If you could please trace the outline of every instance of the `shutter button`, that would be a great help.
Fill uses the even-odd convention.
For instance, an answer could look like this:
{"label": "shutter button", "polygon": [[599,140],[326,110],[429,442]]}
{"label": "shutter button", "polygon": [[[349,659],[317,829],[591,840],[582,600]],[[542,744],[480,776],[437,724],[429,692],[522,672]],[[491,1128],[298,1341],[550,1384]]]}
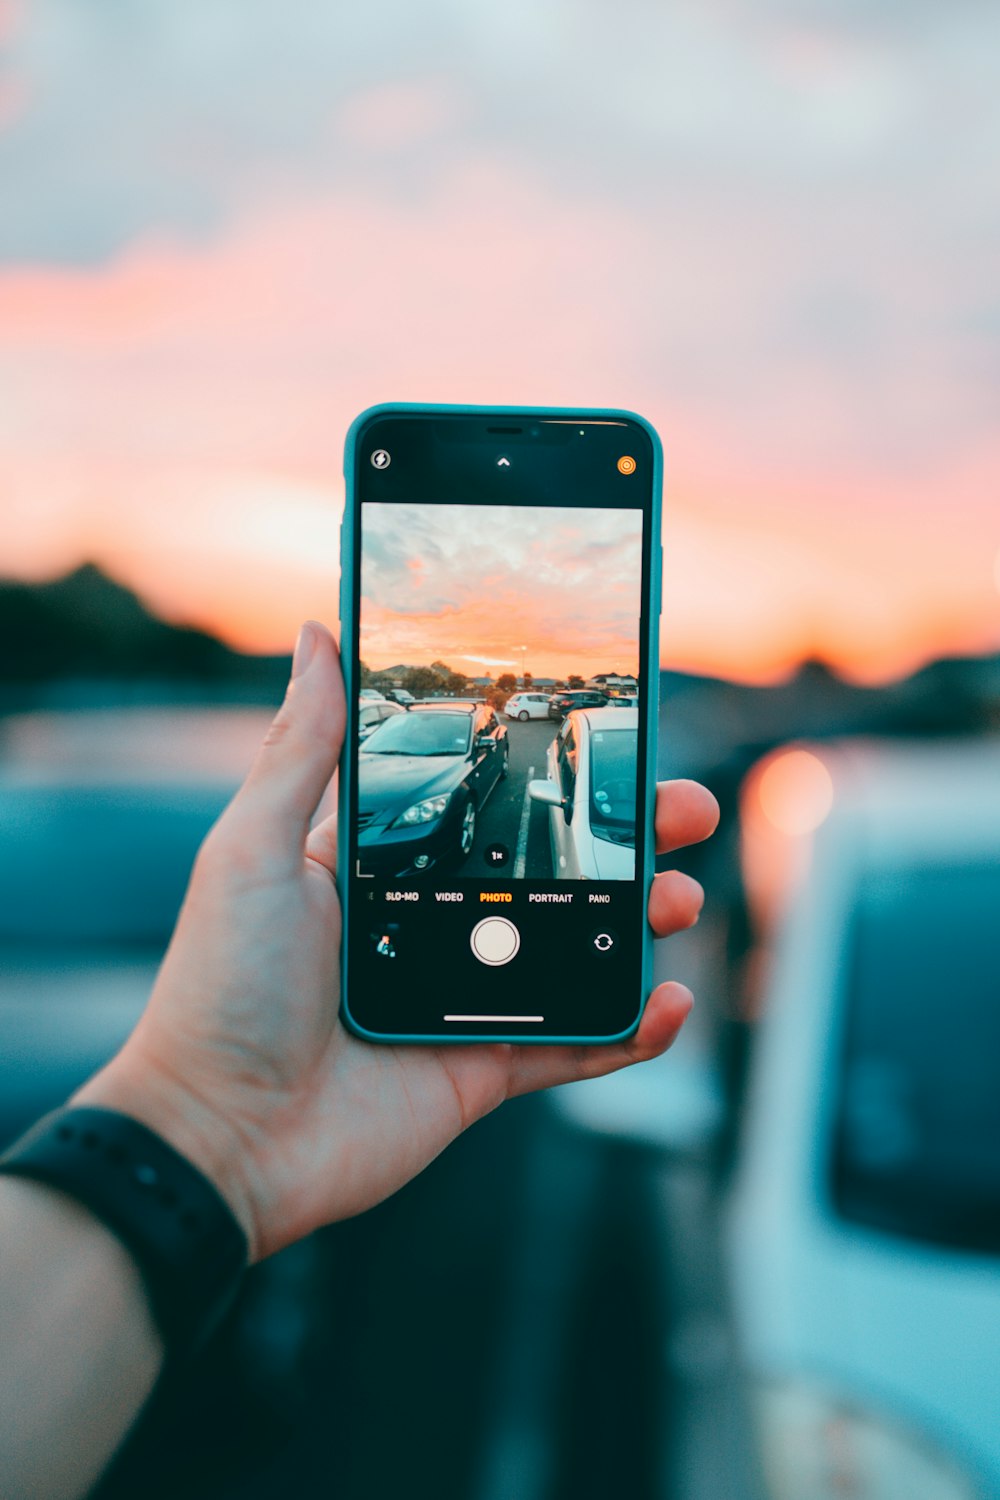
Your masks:
{"label": "shutter button", "polygon": [[498,966],[508,963],[518,952],[520,945],[520,934],[514,924],[505,918],[492,916],[479,921],[472,931],[470,941],[473,952],[480,961],[491,966]]}

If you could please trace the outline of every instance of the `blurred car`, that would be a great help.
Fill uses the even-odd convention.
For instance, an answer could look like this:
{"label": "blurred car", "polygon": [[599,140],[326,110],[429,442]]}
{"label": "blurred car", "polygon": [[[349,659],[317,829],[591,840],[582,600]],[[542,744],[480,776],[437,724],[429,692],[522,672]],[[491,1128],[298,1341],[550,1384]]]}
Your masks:
{"label": "blurred car", "polygon": [[548,805],[553,871],[557,878],[613,880],[633,878],[635,866],[635,816],[638,728],[638,714],[605,709],[577,710],[567,717],[547,753],[548,779],[529,782],[530,799]]}
{"label": "blurred car", "polygon": [[117,1050],[141,1013],[172,930],[198,846],[242,779],[266,729],[269,716],[253,710],[191,710],[174,707],[23,714],[0,721],[0,1082],[0,1143],[5,1143],[64,1099]]}
{"label": "blurred car", "polygon": [[358,759],[358,819],[360,860],[366,872],[397,876],[418,874],[446,861],[464,861],[473,849],[479,812],[498,781],[507,778],[509,767],[507,732],[490,706],[443,700],[432,704],[418,704],[381,724],[361,746]]}
{"label": "blurred car", "polygon": [[364,742],[377,727],[387,719],[406,711],[405,707],[389,701],[376,702],[362,699],[359,708],[359,742]]}
{"label": "blurred car", "polygon": [[576,709],[594,709],[606,707],[610,699],[607,694],[589,689],[561,691],[550,695],[547,700],[547,714],[550,719],[563,720],[567,714]]}
{"label": "blurred car", "polygon": [[370,688],[363,688],[359,690],[359,697],[362,699],[383,700],[385,695],[376,689]]}
{"label": "blurred car", "polygon": [[414,695],[405,689],[398,688],[387,690],[385,697],[390,701],[394,702],[403,706],[408,707],[417,701]]}
{"label": "blurred car", "polygon": [[513,694],[507,701],[503,711],[508,719],[525,722],[531,719],[548,717],[549,695],[543,693],[521,692]]}
{"label": "blurred car", "polygon": [[[731,1218],[730,1246],[737,1324],[754,1389],[767,1500],[974,1500],[1000,1498],[1000,941],[1000,741],[900,748],[850,742],[780,751],[750,777],[743,798],[744,860],[750,893],[767,894],[773,933]],[[796,872],[791,895],[783,870]]]}
{"label": "blurred car", "polygon": [[611,697],[608,703],[609,707],[622,709],[627,708],[634,709],[638,708],[638,695],[619,694]]}

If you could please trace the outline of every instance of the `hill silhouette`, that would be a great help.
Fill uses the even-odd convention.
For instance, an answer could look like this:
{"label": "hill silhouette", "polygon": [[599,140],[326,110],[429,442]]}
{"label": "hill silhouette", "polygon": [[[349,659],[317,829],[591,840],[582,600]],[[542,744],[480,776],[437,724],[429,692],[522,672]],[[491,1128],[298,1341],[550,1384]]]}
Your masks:
{"label": "hill silhouette", "polygon": [[145,682],[155,697],[155,682],[220,690],[241,688],[239,696],[272,702],[277,684],[279,697],[287,671],[288,657],[254,657],[235,651],[208,633],[195,628],[171,625],[152,614],[132,591],[92,563],[85,563],[59,579],[37,583],[9,580],[0,581],[0,683],[7,708],[21,700],[29,689],[82,679],[106,685]]}
{"label": "hill silhouette", "polygon": [[[280,702],[289,669],[289,656],[257,656],[236,651],[203,630],[172,625],[152,614],[132,591],[93,563],[85,563],[59,579],[37,583],[0,579],[0,710],[119,701],[230,701],[267,704]],[[806,661],[787,682],[763,688],[673,671],[661,672],[663,755],[674,775],[694,766],[740,760],[790,736],[823,738],[842,734],[946,734],[1000,729],[1000,657],[941,659],[900,682],[872,689],[847,683],[821,661]]]}

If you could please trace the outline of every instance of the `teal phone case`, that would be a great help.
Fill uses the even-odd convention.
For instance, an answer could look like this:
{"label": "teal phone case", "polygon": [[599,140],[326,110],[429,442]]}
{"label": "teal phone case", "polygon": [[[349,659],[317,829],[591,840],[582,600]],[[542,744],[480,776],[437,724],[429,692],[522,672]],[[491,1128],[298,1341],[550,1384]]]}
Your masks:
{"label": "teal phone case", "polygon": [[[521,417],[603,420],[627,420],[640,426],[650,438],[653,453],[652,520],[653,547],[650,571],[650,597],[647,617],[649,677],[649,711],[647,716],[644,861],[642,879],[647,894],[653,878],[655,855],[654,819],[659,697],[659,629],[662,570],[661,513],[662,497],[662,449],[658,433],[644,418],[630,411],[615,409],[546,408],[404,403],[383,403],[364,410],[351,424],[344,443],[345,508],[341,531],[341,572],[340,595],[341,648],[348,710],[355,703],[358,689],[353,677],[356,643],[353,639],[354,604],[355,490],[359,446],[363,432],[373,419],[402,414],[437,416],[468,415],[502,419]],[[501,1042],[543,1046],[567,1044],[605,1045],[626,1039],[636,1032],[652,986],[653,936],[647,922],[643,925],[642,992],[635,1022],[624,1031],[611,1035],[543,1036],[510,1032],[486,1036],[450,1033],[420,1035],[375,1033],[360,1025],[351,1014],[347,989],[350,884],[347,878],[346,838],[339,840],[337,884],[343,911],[341,965],[341,1016],[348,1029],[363,1040],[393,1044],[487,1044]],[[339,769],[338,819],[341,830],[348,827],[352,788],[351,756],[344,753]]]}

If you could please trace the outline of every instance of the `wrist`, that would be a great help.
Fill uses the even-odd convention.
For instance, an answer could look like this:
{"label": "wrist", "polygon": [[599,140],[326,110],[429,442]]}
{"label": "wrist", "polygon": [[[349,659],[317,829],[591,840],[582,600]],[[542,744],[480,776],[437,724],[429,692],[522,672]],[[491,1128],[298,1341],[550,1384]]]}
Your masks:
{"label": "wrist", "polygon": [[110,1109],[133,1118],[157,1134],[200,1171],[218,1191],[237,1220],[247,1239],[251,1264],[259,1255],[258,1227],[246,1167],[248,1152],[237,1128],[195,1092],[144,1057],[132,1040],[116,1057],[74,1094],[69,1104]]}
{"label": "wrist", "polygon": [[75,1200],[113,1233],[128,1252],[144,1283],[148,1304],[169,1359],[181,1362],[199,1350],[234,1303],[247,1263],[247,1238],[225,1199],[203,1172],[156,1131],[120,1110],[78,1103],[45,1116],[0,1156],[0,1176],[30,1179]]}

